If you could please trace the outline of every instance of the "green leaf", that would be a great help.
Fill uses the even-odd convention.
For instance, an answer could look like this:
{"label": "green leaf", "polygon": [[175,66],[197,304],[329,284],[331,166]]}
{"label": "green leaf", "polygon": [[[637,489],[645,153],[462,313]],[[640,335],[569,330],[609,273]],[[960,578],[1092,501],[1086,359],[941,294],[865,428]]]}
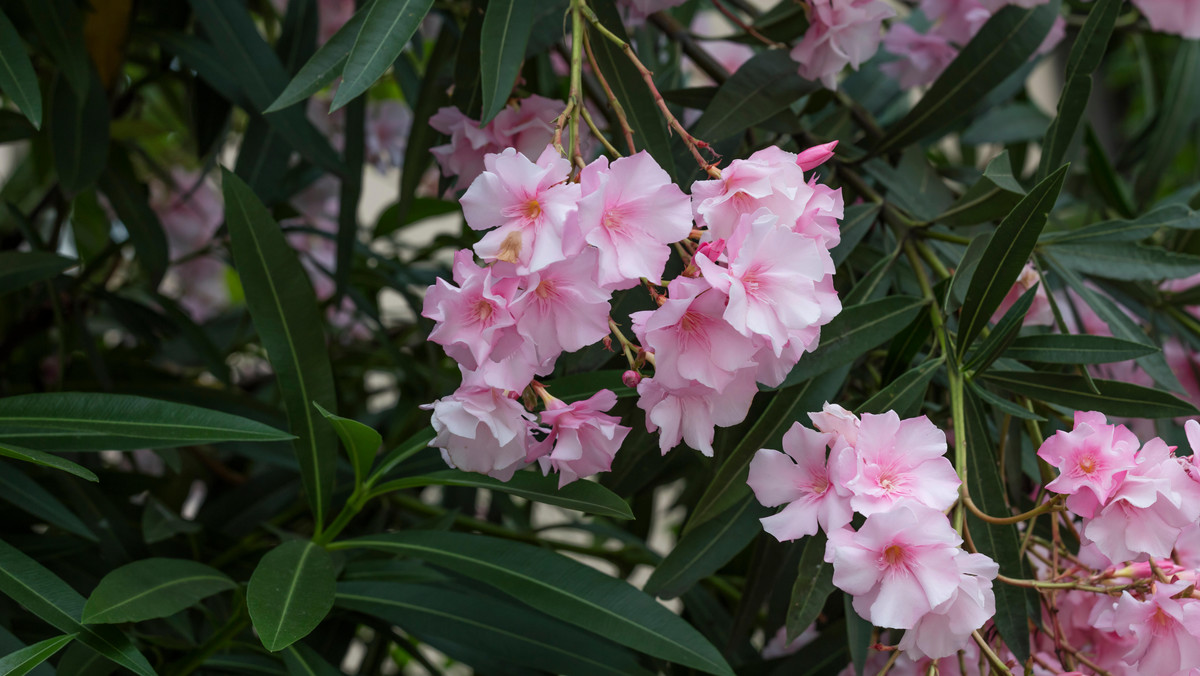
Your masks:
{"label": "green leaf", "polygon": [[336,587],[335,571],[332,558],[325,550],[309,541],[294,540],[283,543],[265,555],[254,570],[247,587],[247,605],[253,625],[265,647],[272,652],[279,651],[307,635],[317,627],[333,606]]}
{"label": "green leaf", "polygon": [[509,482],[503,482],[484,475],[456,470],[445,470],[429,474],[390,481],[372,490],[373,495],[410,488],[434,485],[458,486],[498,491],[546,504],[619,519],[634,519],[633,513],[626,502],[614,493],[597,483],[589,481],[576,481],[558,488],[556,476],[543,476],[533,471],[515,473]]}
{"label": "green leaf", "polygon": [[152,544],[163,541],[180,534],[193,534],[201,532],[204,528],[201,524],[184,519],[172,511],[157,498],[150,496],[143,511],[141,524],[144,541],[148,544]]}
{"label": "green leaf", "polygon": [[229,171],[223,170],[223,186],[226,214],[235,266],[240,276],[250,313],[277,378],[291,428],[296,437],[294,447],[308,499],[318,523],[322,522],[329,507],[335,479],[336,445],[334,430],[329,425],[317,424],[314,402],[329,410],[336,408],[333,376],[326,348],[322,319],[308,275],[268,211],[244,183]]}
{"label": "green leaf", "polygon": [[863,676],[864,670],[873,633],[873,627],[871,623],[860,616],[853,607],[850,594],[844,594],[843,599],[848,647],[856,676]]}
{"label": "green leaf", "polygon": [[295,643],[284,648],[283,657],[288,676],[342,676],[343,672],[331,665],[321,657],[319,653],[303,643]]}
{"label": "green leaf", "polygon": [[970,225],[1002,218],[1018,203],[1025,190],[1013,177],[1008,151],[1005,150],[987,165],[983,177],[968,189],[958,200],[934,220],[951,226]]}
{"label": "green leaf", "polygon": [[713,143],[741,133],[747,129],[776,115],[818,88],[818,84],[800,77],[795,63],[785,50],[767,50],[757,54],[737,69],[720,87],[691,132],[695,136]]}
{"label": "green leaf", "polygon": [[997,386],[1025,396],[1077,410],[1096,410],[1111,416],[1142,418],[1168,418],[1200,415],[1195,406],[1161,390],[1121,382],[1097,379],[1093,381],[1099,390],[1099,395],[1089,389],[1083,377],[1074,375],[1035,372],[991,371],[983,376],[987,381]]}
{"label": "green leaf", "polygon": [[28,394],[0,399],[0,439],[45,435],[41,430],[66,431],[104,437],[92,451],[113,448],[110,443],[114,441],[134,442],[133,448],[157,447],[161,448],[228,441],[279,441],[289,439],[289,435],[266,425],[234,415],[188,405],[128,395],[66,392]]}
{"label": "green leaf", "polygon": [[972,122],[962,134],[960,142],[970,145],[985,143],[1008,144],[1041,139],[1050,120],[1037,106],[1026,102],[1012,103],[988,110]]}
{"label": "green leaf", "polygon": [[814,535],[804,538],[797,574],[792,590],[786,617],[787,642],[790,643],[814,622],[823,610],[826,601],[834,589],[832,581],[832,565],[825,562],[824,557],[827,539],[824,533],[818,530]]}
{"label": "green leaf", "polygon": [[5,294],[54,277],[63,271],[77,265],[78,261],[42,251],[2,251],[0,255],[0,295]]}
{"label": "green leaf", "polygon": [[76,634],[68,634],[44,640],[4,656],[0,660],[0,676],[24,676],[51,657],[76,638]]}
{"label": "green leaf", "polygon": [[109,203],[126,229],[137,251],[139,264],[143,267],[148,277],[150,287],[158,288],[169,262],[169,249],[166,234],[154,210],[150,207],[148,197],[143,186],[137,181],[127,157],[118,152],[98,179],[98,186],[107,198]]}
{"label": "green leaf", "polygon": [[[81,642],[77,641],[68,647],[61,657],[57,666],[58,673],[79,676],[110,676],[119,666]],[[38,672],[34,672],[34,676],[38,676]]]}
{"label": "green leaf", "polygon": [[63,188],[71,196],[87,188],[96,181],[104,170],[108,160],[110,115],[108,101],[102,86],[93,73],[91,83],[82,96],[65,79],[59,79],[55,86],[51,104],[50,137],[56,170]]}
{"label": "green leaf", "polygon": [[852,362],[869,350],[890,339],[906,327],[925,306],[925,300],[908,296],[893,296],[844,308],[829,324],[822,328],[819,347],[799,361],[780,387],[786,387],[802,382],[836,367]]}
{"label": "green leaf", "polygon": [[77,635],[77,639],[111,660],[141,676],[155,676],[155,672],[144,656],[139,653],[126,635],[112,627],[91,627],[81,624],[80,619],[85,599],[53,573],[31,558],[0,540],[0,591],[37,616],[61,631]]}
{"label": "green leaf", "polygon": [[343,80],[334,97],[331,112],[341,107],[368,89],[390,67],[418,27],[432,6],[434,0],[375,0],[369,8],[365,8],[366,16],[349,52],[343,74]]}
{"label": "green leaf", "polygon": [[1022,361],[1071,364],[1096,364],[1126,361],[1157,352],[1155,347],[1111,337],[1086,335],[1052,335],[1048,334],[1017,338],[1005,353],[1005,357]]}
{"label": "green leaf", "polygon": [[88,55],[84,38],[82,17],[71,0],[24,0],[26,14],[32,22],[44,47],[54,61],[76,95],[82,96],[96,83],[91,76],[92,67]]}
{"label": "green leaf", "polygon": [[[264,674],[271,676],[290,676],[290,672],[286,671],[277,660],[265,655],[255,654],[241,654],[225,653],[210,657],[204,661],[204,667],[218,670],[223,673],[237,674],[241,676]],[[285,653],[285,663],[287,659],[287,653]],[[303,676],[313,676],[307,673]]]}
{"label": "green leaf", "polygon": [[1170,168],[1172,161],[1181,150],[1191,144],[1189,132],[1200,113],[1200,40],[1183,40],[1178,42],[1178,49],[1168,78],[1163,100],[1154,123],[1153,131],[1145,143],[1147,150],[1134,182],[1134,191],[1140,203],[1146,203],[1152,199],[1163,175]]}
{"label": "green leaf", "polygon": [[10,444],[2,444],[0,448],[0,456],[32,463],[60,470],[92,482],[97,482],[98,478],[93,472],[75,463],[59,457],[55,455],[38,450],[24,448]]}
{"label": "green leaf", "polygon": [[368,548],[419,558],[488,584],[549,615],[587,629],[616,642],[659,658],[722,676],[733,673],[718,651],[689,624],[629,584],[561,555],[532,545],[463,533],[410,530],[334,543],[337,548]]}
{"label": "green leaf", "polygon": [[848,372],[848,368],[842,368],[810,380],[802,385],[783,389],[776,393],[761,414],[722,463],[715,476],[697,502],[683,530],[684,535],[729,509],[751,492],[747,484],[749,462],[760,448],[777,447],[793,422],[807,417],[808,412],[820,409],[822,403],[836,397]]}
{"label": "green leaf", "polygon": [[1157,247],[1124,243],[1095,243],[1083,244],[1075,242],[1065,247],[1055,248],[1053,255],[1061,264],[1084,274],[1111,279],[1130,281],[1155,281],[1167,279],[1179,279],[1200,273],[1200,256],[1170,251]]}
{"label": "green leaf", "polygon": [[336,432],[346,450],[354,469],[356,480],[356,485],[362,483],[370,469],[377,452],[382,444],[382,436],[374,429],[360,422],[333,414],[315,402],[313,404],[326,419]]}
{"label": "green leaf", "polygon": [[874,203],[865,203],[850,206],[845,208],[844,217],[840,225],[840,234],[841,238],[839,244],[831,250],[831,256],[836,267],[841,265],[874,224],[883,205]]}
{"label": "green leaf", "polygon": [[924,149],[918,146],[911,146],[904,151],[897,166],[893,167],[882,159],[874,158],[864,164],[864,169],[887,189],[887,200],[920,219],[928,221],[934,219],[952,203],[953,196],[927,158]]}
{"label": "green leaf", "polygon": [[912,110],[889,130],[876,152],[881,154],[893,148],[904,147],[948,128],[976,108],[978,102],[1020,68],[1032,57],[1059,13],[1059,1],[1055,0],[1030,9],[1009,5],[994,14],[942,73]]}
{"label": "green leaf", "polygon": [[990,391],[973,380],[967,380],[967,386],[979,399],[995,408],[1001,412],[1022,419],[1042,421],[1046,419],[1029,410]]}
{"label": "green leaf", "polygon": [[161,558],[148,558],[121,566],[105,575],[88,598],[83,610],[82,621],[88,624],[110,624],[139,621],[170,616],[193,605],[199,601],[220,592],[236,588],[236,583],[218,570],[192,560]]}
{"label": "green leaf", "polygon": [[0,498],[39,519],[93,542],[98,542],[98,538],[91,529],[52,494],[32,479],[8,463],[0,463]]}
{"label": "green leaf", "polygon": [[880,414],[893,409],[902,417],[910,417],[919,412],[928,384],[944,362],[944,357],[928,360],[903,374],[873,395],[856,410],[860,414],[866,412]]}
{"label": "green leaf", "polygon": [[721,514],[686,532],[671,551],[655,569],[645,584],[644,591],[660,598],[674,598],[681,595],[702,579],[716,572],[750,544],[761,531],[759,519],[769,513],[753,496],[746,496],[736,505]]}
{"label": "green leaf", "polygon": [[[436,645],[436,637],[468,637],[473,646],[502,662],[554,673],[605,676],[647,673],[631,654],[608,641],[515,603],[477,593],[470,593],[446,587],[370,581],[341,583],[338,588],[336,605],[380,618]],[[471,664],[479,670],[486,665]]]}
{"label": "green leaf", "polygon": [[1170,204],[1152,210],[1134,219],[1128,220],[1111,220],[1072,230],[1044,234],[1041,240],[1041,244],[1052,244],[1056,246],[1063,244],[1114,242],[1134,242],[1146,239],[1163,227],[1184,230],[1200,229],[1200,212],[1193,211],[1183,204]]}
{"label": "green leaf", "polygon": [[312,96],[334,80],[343,71],[350,51],[361,29],[374,0],[369,0],[364,6],[356,11],[346,23],[308,59],[280,94],[263,112],[268,113],[279,111]]}
{"label": "green leaf", "polygon": [[534,19],[534,2],[530,0],[492,0],[487,3],[480,44],[480,70],[483,98],[483,109],[481,125],[488,123],[502,110],[514,86],[524,58]]}
{"label": "green leaf", "polygon": [[1003,353],[1019,333],[1039,287],[1040,282],[1024,292],[1002,317],[987,337],[970,356],[963,370],[976,373],[984,371]]}
{"label": "green leaf", "polygon": [[5,13],[0,12],[0,87],[7,98],[18,107],[35,129],[40,129],[42,120],[42,101],[37,77],[19,34]]}
{"label": "green leaf", "polygon": [[987,323],[1011,288],[1023,268],[1027,264],[1064,181],[1067,168],[1063,167],[1041,182],[1022,199],[997,227],[972,277],[964,302],[959,322],[958,351],[960,358]]}

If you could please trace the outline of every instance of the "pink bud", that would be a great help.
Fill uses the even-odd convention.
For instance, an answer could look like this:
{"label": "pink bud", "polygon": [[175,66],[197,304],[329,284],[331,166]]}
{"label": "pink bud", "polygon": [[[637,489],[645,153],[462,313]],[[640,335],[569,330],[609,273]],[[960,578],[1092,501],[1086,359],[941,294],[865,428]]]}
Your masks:
{"label": "pink bud", "polygon": [[796,160],[797,165],[804,171],[808,171],[819,166],[832,157],[838,142],[836,140],[828,143],[811,147],[799,153]]}
{"label": "pink bud", "polygon": [[638,372],[631,370],[626,370],[622,376],[622,381],[627,387],[636,388],[643,378]]}
{"label": "pink bud", "polygon": [[702,254],[711,261],[715,261],[719,257],[726,247],[726,240],[723,238],[719,238],[712,242],[707,242],[700,244],[696,251],[696,255]]}

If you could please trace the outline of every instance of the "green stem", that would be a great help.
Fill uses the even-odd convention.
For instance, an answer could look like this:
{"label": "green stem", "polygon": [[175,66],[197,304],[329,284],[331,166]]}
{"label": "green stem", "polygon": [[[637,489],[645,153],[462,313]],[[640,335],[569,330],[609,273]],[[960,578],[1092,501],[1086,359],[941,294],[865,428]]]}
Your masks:
{"label": "green stem", "polygon": [[580,97],[584,35],[582,13],[584,6],[584,0],[572,0],[571,5],[572,27],[572,44],[569,101],[571,109],[569,120],[569,158],[573,165],[578,157],[581,162],[579,124],[583,103]]}

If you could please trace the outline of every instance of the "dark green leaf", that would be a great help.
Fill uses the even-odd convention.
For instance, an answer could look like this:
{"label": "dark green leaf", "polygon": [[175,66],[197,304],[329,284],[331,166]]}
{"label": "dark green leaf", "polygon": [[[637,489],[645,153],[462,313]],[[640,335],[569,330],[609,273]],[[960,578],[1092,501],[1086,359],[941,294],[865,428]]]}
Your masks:
{"label": "dark green leaf", "polygon": [[835,266],[841,265],[874,224],[881,208],[881,204],[865,203],[850,206],[845,208],[844,217],[840,226],[840,243],[830,251]]}
{"label": "dark green leaf", "polygon": [[863,676],[864,670],[873,633],[873,627],[871,623],[860,616],[853,608],[850,594],[844,594],[843,601],[845,615],[847,639],[852,662],[856,676]]}
{"label": "dark green leaf", "polygon": [[824,561],[827,538],[819,529],[817,533],[804,539],[796,578],[792,590],[786,618],[787,641],[790,643],[815,621],[823,609],[826,601],[834,589],[832,581],[832,566]]}
{"label": "dark green leaf", "polygon": [[141,523],[144,541],[148,544],[152,544],[166,540],[179,534],[194,534],[203,531],[202,525],[193,521],[186,520],[172,511],[157,498],[150,496],[147,501],[143,514]]}
{"label": "dark green leaf", "polygon": [[244,183],[225,169],[222,182],[234,262],[245,290],[246,302],[279,383],[291,428],[296,437],[294,445],[308,499],[318,522],[322,521],[329,507],[335,478],[336,446],[334,429],[316,420],[314,402],[332,411],[336,406],[333,376],[326,348],[321,318],[315,295],[306,272],[268,211]]}
{"label": "dark green leaf", "polygon": [[295,643],[287,647],[282,653],[288,676],[342,676],[343,672],[331,665],[314,650],[303,643]]}
{"label": "dark green leaf", "polygon": [[55,455],[38,450],[25,448],[6,443],[0,446],[0,456],[37,464],[66,472],[92,482],[98,481],[97,476],[91,471],[75,463],[59,457]]}
{"label": "dark green leaf", "polygon": [[961,142],[970,145],[985,143],[1007,144],[1040,139],[1051,120],[1032,103],[1020,102],[998,107],[987,111],[971,123],[961,136]]}
{"label": "dark green leaf", "polygon": [[269,113],[284,109],[315,94],[331,82],[343,71],[348,56],[374,0],[369,0],[308,59],[280,94],[263,112]]}
{"label": "dark green leaf", "polygon": [[702,579],[714,573],[749,545],[761,531],[758,520],[769,513],[751,496],[746,496],[740,503],[684,534],[671,551],[655,569],[644,586],[645,592],[663,598],[674,598],[682,594]]}
{"label": "dark green leaf", "polygon": [[193,560],[161,558],[150,558],[133,562],[115,569],[104,576],[90,595],[83,609],[82,621],[89,624],[109,624],[138,621],[170,616],[214,594],[236,588],[236,583],[221,572]]}
{"label": "dark green leaf", "polygon": [[553,552],[527,544],[462,533],[408,530],[404,532],[373,536],[337,543],[338,547],[364,547],[419,558],[489,584],[554,617],[588,629],[604,637],[653,656],[723,676],[733,673],[718,651],[686,622],[628,583]]}
{"label": "dark green leaf", "polygon": [[634,519],[627,503],[618,496],[597,483],[588,481],[576,481],[559,488],[555,476],[543,476],[533,471],[515,473],[510,481],[503,482],[484,475],[456,470],[445,470],[428,474],[387,482],[374,489],[373,494],[381,494],[396,490],[433,485],[460,486],[498,491],[546,504],[619,519]]}
{"label": "dark green leaf", "polygon": [[18,107],[35,129],[40,128],[42,120],[42,101],[38,81],[31,62],[18,32],[6,15],[0,11],[0,86],[6,97]]}
{"label": "dark green leaf", "polygon": [[52,253],[39,251],[0,251],[0,295],[20,289],[40,281],[50,279],[65,270],[79,263],[74,260],[62,257]]}
{"label": "dark green leaf", "polygon": [[38,131],[20,114],[10,110],[0,110],[0,144],[10,143],[14,141],[26,140],[32,138]]}
{"label": "dark green leaf", "polygon": [[1110,220],[1073,230],[1048,233],[1042,237],[1042,243],[1057,245],[1068,243],[1133,242],[1144,240],[1163,227],[1184,230],[1200,229],[1200,212],[1193,211],[1183,204],[1170,204],[1155,209],[1132,220]]}
{"label": "dark green leaf", "polygon": [[487,5],[480,42],[480,72],[483,97],[483,110],[481,124],[487,124],[502,110],[513,88],[520,70],[535,17],[535,3],[531,0],[491,0]]}
{"label": "dark green leaf", "polygon": [[0,676],[24,676],[51,657],[69,643],[76,638],[76,634],[68,634],[44,640],[4,656],[0,660]]}
{"label": "dark green leaf", "polygon": [[72,0],[24,0],[27,17],[31,19],[43,45],[79,99],[95,84],[91,77],[92,68],[84,39],[82,17]]}
{"label": "dark green leaf", "polygon": [[1190,130],[1200,114],[1200,40],[1183,40],[1178,42],[1178,49],[1168,78],[1163,100],[1154,123],[1153,131],[1146,141],[1146,154],[1135,179],[1134,190],[1139,202],[1146,203],[1152,199],[1162,177],[1171,165],[1172,161],[1181,150],[1190,145]]}
{"label": "dark green leaf", "polygon": [[166,270],[169,260],[168,242],[161,223],[149,204],[148,196],[134,175],[128,160],[122,153],[115,154],[106,170],[99,176],[98,185],[126,229],[137,250],[139,264],[145,269],[151,287],[157,288]]}
{"label": "dark green leaf", "polygon": [[[44,433],[30,430],[58,430],[105,437],[102,444],[115,440],[136,440],[141,446],[160,448],[227,441],[278,441],[290,438],[287,434],[268,426],[239,416],[183,404],[120,394],[66,392],[29,394],[0,399],[0,438],[20,438]],[[113,446],[101,445],[90,450],[103,450]]]}
{"label": "dark green leaf", "polygon": [[820,345],[815,351],[801,359],[780,387],[785,387],[802,382],[836,367],[852,362],[866,352],[891,338],[911,322],[918,312],[924,309],[925,303],[923,299],[906,296],[893,296],[845,308],[826,326],[822,328]]}
{"label": "dark green leaf", "polygon": [[1046,419],[1029,410],[994,393],[972,380],[968,380],[967,385],[976,396],[984,402],[992,406],[1001,412],[1011,416],[1023,419],[1042,421]]}
{"label": "dark green leaf", "polygon": [[863,167],[886,188],[888,201],[922,220],[933,220],[951,204],[953,196],[928,160],[923,149],[917,145],[904,150],[899,164],[895,167],[878,158],[870,160]]}
{"label": "dark green leaf", "polygon": [[951,226],[970,225],[1002,218],[1018,203],[1025,190],[1013,177],[1008,151],[1005,150],[988,164],[983,177],[968,189],[958,200],[934,220]]}
{"label": "dark green leaf", "polygon": [[963,369],[969,372],[981,372],[986,370],[1007,348],[1016,338],[1022,327],[1026,316],[1036,295],[1040,282],[1024,292],[1002,317],[987,337],[971,355]]}
{"label": "dark green leaf", "polygon": [[18,508],[48,523],[93,542],[97,542],[98,538],[85,523],[48,491],[32,479],[8,463],[0,463],[0,498]]}
{"label": "dark green leaf", "polygon": [[356,480],[356,484],[360,484],[365,478],[371,467],[377,452],[382,444],[382,437],[377,431],[369,426],[357,421],[335,415],[314,402],[314,405],[334,429],[341,440],[354,468]]}
{"label": "dark green leaf", "polygon": [[[110,676],[119,666],[79,641],[77,641],[68,647],[57,664],[57,671],[62,674],[71,674],[77,676]],[[38,672],[34,671],[34,676],[38,676]]]}
{"label": "dark green leaf", "polygon": [[37,616],[63,632],[77,634],[77,639],[111,660],[141,676],[155,676],[155,672],[144,656],[140,654],[126,635],[112,627],[91,627],[82,625],[80,619],[85,599],[53,573],[31,558],[0,540],[0,591]]}
{"label": "dark green leaf", "polygon": [[1077,410],[1096,410],[1111,416],[1142,418],[1165,418],[1195,416],[1200,414],[1193,405],[1165,392],[1128,383],[1104,380],[1093,380],[1100,394],[1090,390],[1082,377],[1075,375],[1032,372],[992,371],[983,376],[988,382],[1018,394]]}
{"label": "dark green leaf", "polygon": [[254,626],[264,646],[273,652],[280,650],[309,634],[325,617],[333,605],[336,588],[335,572],[332,558],[325,550],[309,541],[294,540],[283,543],[265,555],[255,569],[248,584],[246,603]]}
{"label": "dark green leaf", "polygon": [[101,84],[93,73],[91,83],[82,96],[63,78],[56,83],[51,104],[51,146],[57,171],[63,188],[71,196],[89,187],[103,173],[108,158],[110,117],[107,97]]}
{"label": "dark green leaf", "polygon": [[1200,273],[1200,256],[1170,251],[1157,247],[1124,243],[1100,243],[1088,244],[1072,243],[1067,247],[1055,248],[1053,255],[1061,264],[1084,274],[1111,279],[1130,281],[1155,281],[1167,279],[1179,279]]}
{"label": "dark green leaf", "polygon": [[331,111],[338,109],[368,89],[390,67],[418,27],[432,6],[434,0],[375,0],[370,7],[364,9],[366,16],[348,54],[343,74],[343,80],[334,97]]}
{"label": "dark green leaf", "polygon": [[1117,172],[1104,148],[1091,125],[1085,125],[1084,143],[1087,150],[1087,163],[1089,177],[1106,204],[1119,214],[1127,218],[1134,216],[1137,211],[1129,185]]}
{"label": "dark green leaf", "polygon": [[1139,343],[1110,337],[1085,335],[1037,335],[1018,338],[1013,342],[1005,353],[1005,357],[1022,361],[1073,364],[1095,364],[1125,361],[1157,352],[1156,348]]}
{"label": "dark green leaf", "polygon": [[1000,224],[993,235],[973,275],[965,298],[959,323],[958,352],[961,357],[998,307],[1027,263],[1061,189],[1066,173],[1064,166],[1040,183],[1024,197]]}
{"label": "dark green leaf", "polygon": [[944,130],[973,110],[980,100],[1028,61],[1049,31],[1054,20],[1059,14],[1059,1],[1055,0],[1030,9],[1010,5],[995,13],[942,73],[912,110],[890,129],[876,152],[882,153],[892,148],[903,147]]}
{"label": "dark green leaf", "polygon": [[818,88],[817,84],[799,77],[796,65],[785,50],[767,50],[757,54],[741,66],[722,84],[691,132],[698,138],[714,142],[736,135],[784,110]]}
{"label": "dark green leaf", "polygon": [[[218,670],[224,673],[237,674],[241,676],[264,674],[270,676],[290,676],[289,672],[275,659],[260,654],[240,654],[226,653],[210,657],[203,662],[205,667]],[[310,673],[304,676],[312,676]]]}
{"label": "dark green leaf", "polygon": [[860,414],[866,412],[880,414],[893,409],[902,417],[910,417],[916,414],[920,409],[927,386],[945,360],[940,357],[926,361],[903,374],[873,395],[856,410]]}

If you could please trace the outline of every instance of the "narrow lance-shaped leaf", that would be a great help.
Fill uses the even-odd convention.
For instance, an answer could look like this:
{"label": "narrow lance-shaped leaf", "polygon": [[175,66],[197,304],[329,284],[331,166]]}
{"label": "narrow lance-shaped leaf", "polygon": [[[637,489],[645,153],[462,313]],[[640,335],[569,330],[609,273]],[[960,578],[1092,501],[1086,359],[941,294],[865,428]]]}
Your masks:
{"label": "narrow lance-shaped leaf", "polygon": [[91,471],[75,463],[55,455],[38,450],[25,448],[11,444],[6,443],[0,446],[0,456],[44,466],[63,471],[92,482],[98,481],[98,477]]}
{"label": "narrow lance-shaped leaf", "polygon": [[1157,348],[1139,343],[1106,336],[1078,335],[1060,335],[1049,334],[1020,337],[1013,341],[1005,353],[1008,358],[1024,361],[1048,363],[1079,364],[1093,364],[1119,362],[1133,359],[1157,352]]}
{"label": "narrow lance-shaped leaf", "polygon": [[1067,170],[1064,166],[1045,179],[1026,195],[1000,224],[989,242],[973,275],[966,294],[959,323],[958,354],[962,356],[999,306],[1028,261],[1061,189]]}
{"label": "narrow lance-shaped leaf", "polygon": [[483,97],[483,111],[481,124],[487,124],[502,110],[516,81],[530,35],[535,15],[534,0],[493,0],[488,2],[482,27],[480,47],[480,73]]}
{"label": "narrow lance-shaped leaf", "polygon": [[42,100],[37,78],[31,62],[18,32],[6,15],[0,11],[0,86],[6,97],[16,105],[35,128],[40,128],[42,120]]}
{"label": "narrow lance-shaped leaf", "polygon": [[236,588],[236,583],[218,570],[198,562],[184,559],[148,558],[121,566],[105,575],[89,597],[83,609],[82,621],[91,624],[108,624],[139,621],[170,616],[216,593]]}
{"label": "narrow lance-shaped leaf", "polygon": [[1189,145],[1189,132],[1200,113],[1200,40],[1182,40],[1178,44],[1171,71],[1168,77],[1163,100],[1150,137],[1146,142],[1147,149],[1145,157],[1138,171],[1134,186],[1135,195],[1140,203],[1147,203],[1153,197],[1163,175],[1171,165],[1173,160],[1181,150]]}
{"label": "narrow lance-shaped leaf", "polygon": [[63,77],[55,86],[51,109],[51,146],[56,170],[63,188],[70,195],[80,192],[94,183],[104,170],[108,160],[110,115],[107,97],[102,86],[93,73],[90,86],[80,94]]}
{"label": "narrow lance-shaped leaf", "polygon": [[816,83],[800,78],[796,65],[785,50],[765,50],[741,65],[721,86],[693,128],[694,135],[710,142],[715,142],[736,134],[777,114],[817,88]]}
{"label": "narrow lance-shaped leaf", "polygon": [[824,533],[819,531],[803,540],[803,548],[786,618],[787,639],[789,643],[797,637],[815,621],[823,609],[826,601],[834,589],[832,581],[832,565],[823,561],[827,541]]}
{"label": "narrow lance-shaped leaf", "polygon": [[0,251],[0,295],[26,287],[34,283],[52,278],[61,272],[77,264],[77,261],[48,252],[36,251]]}
{"label": "narrow lance-shaped leaf", "polygon": [[687,532],[653,572],[644,587],[645,592],[663,598],[674,598],[684,593],[694,584],[703,578],[716,572],[750,544],[762,532],[758,520],[769,513],[753,496],[746,496],[742,501],[722,514]]}
{"label": "narrow lance-shaped leaf", "polygon": [[0,676],[24,676],[51,657],[76,638],[76,634],[67,634],[60,636],[46,639],[0,658]]}
{"label": "narrow lance-shaped leaf", "polygon": [[328,552],[309,541],[294,540],[281,544],[262,558],[251,577],[247,589],[247,607],[254,626],[264,646],[271,651],[279,651],[307,635],[324,619],[333,605],[336,588],[334,565]]}
{"label": "narrow lance-shaped leaf", "polygon": [[74,92],[81,98],[94,83],[89,81],[91,66],[84,39],[82,18],[79,10],[71,0],[24,0],[26,14],[31,20],[43,45],[54,61]]}
{"label": "narrow lance-shaped leaf", "polygon": [[329,664],[319,653],[303,643],[296,643],[287,647],[283,653],[283,659],[289,676],[342,676],[343,672]]}
{"label": "narrow lance-shaped leaf", "polygon": [[1124,243],[1085,243],[1073,242],[1066,246],[1053,248],[1053,254],[1056,260],[1069,268],[1088,275],[1110,279],[1130,281],[1154,281],[1189,277],[1200,272],[1200,256],[1170,251],[1157,247]]}
{"label": "narrow lance-shaped leaf", "polygon": [[374,0],[370,0],[353,14],[351,18],[326,42],[308,59],[280,94],[263,112],[269,113],[284,109],[313,95],[330,83],[342,72],[349,54]]}
{"label": "narrow lance-shaped leaf", "polygon": [[331,111],[340,108],[366,90],[389,68],[418,27],[432,6],[434,0],[377,0],[366,10],[367,14],[349,52],[343,73],[343,80],[334,97]]}
{"label": "narrow lance-shaped leaf", "polygon": [[85,523],[52,494],[31,478],[18,470],[14,465],[7,463],[0,463],[0,498],[39,519],[96,543],[98,539]]}
{"label": "narrow lance-shaped leaf", "polygon": [[991,371],[984,376],[988,382],[1018,394],[1077,410],[1096,410],[1111,416],[1142,418],[1165,418],[1195,416],[1200,414],[1194,405],[1160,390],[1117,381],[1094,380],[1098,394],[1089,389],[1081,376],[1052,373],[1005,371]]}
{"label": "narrow lance-shaped leaf", "polygon": [[316,298],[306,272],[267,209],[238,177],[225,170],[222,182],[234,261],[245,291],[247,305],[277,377],[292,431],[297,436],[294,445],[308,499],[318,522],[322,521],[329,508],[335,477],[336,445],[334,429],[318,422],[314,402],[329,410],[336,409],[334,383]]}

